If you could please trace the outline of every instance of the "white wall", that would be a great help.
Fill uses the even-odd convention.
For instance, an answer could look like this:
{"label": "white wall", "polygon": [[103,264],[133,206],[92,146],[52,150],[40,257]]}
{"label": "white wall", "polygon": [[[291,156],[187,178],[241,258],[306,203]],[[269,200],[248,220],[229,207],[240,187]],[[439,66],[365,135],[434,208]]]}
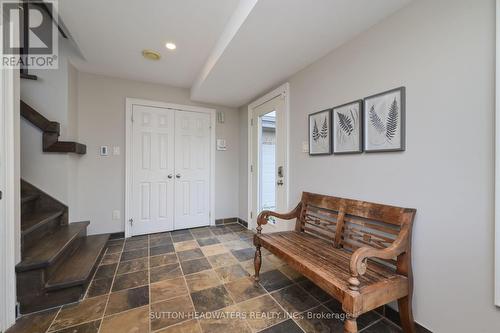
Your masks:
{"label": "white wall", "polygon": [[[76,71],[69,61],[69,57],[74,55],[74,50],[68,41],[60,38],[59,45],[59,68],[55,70],[30,70],[30,74],[38,75],[38,80],[21,80],[21,99],[51,121],[59,122],[61,127],[60,141],[78,141],[76,110],[75,105],[75,83]],[[42,148],[42,136],[43,132],[24,119],[21,119],[21,177],[30,183],[69,206],[73,206],[76,202],[76,184],[77,180],[74,176],[78,165],[79,156],[74,154],[43,153]],[[70,208],[69,214],[70,220],[73,220],[73,212]]]}
{"label": "white wall", "polygon": [[[125,145],[125,98],[130,97],[182,104],[212,107],[225,112],[225,124],[216,124],[216,138],[226,138],[228,147],[227,151],[216,151],[215,164],[216,171],[215,186],[215,218],[238,217],[239,169],[239,110],[195,103],[190,100],[188,90],[161,85],[139,82],[83,73],[78,73],[78,133],[81,142],[87,144],[87,154],[80,159],[78,169],[78,199],[77,212],[79,220],[90,220],[89,234],[124,231],[124,193],[125,165],[124,153]],[[121,147],[121,156],[100,157],[98,151],[101,145],[116,146]],[[122,220],[112,220],[112,213],[115,209],[121,211]]]}
{"label": "white wall", "polygon": [[[415,2],[315,63],[290,78],[291,112],[290,204],[296,204],[303,190],[418,208],[413,240],[415,283],[414,304],[416,321],[438,333],[476,332],[495,333],[500,329],[500,309],[493,306],[494,162],[494,68],[495,0],[420,0]],[[402,85],[407,87],[407,152],[333,156],[312,158],[301,152],[302,142],[307,140],[307,114]],[[242,188],[240,198],[246,200],[246,188]],[[247,204],[240,201],[240,209]]]}

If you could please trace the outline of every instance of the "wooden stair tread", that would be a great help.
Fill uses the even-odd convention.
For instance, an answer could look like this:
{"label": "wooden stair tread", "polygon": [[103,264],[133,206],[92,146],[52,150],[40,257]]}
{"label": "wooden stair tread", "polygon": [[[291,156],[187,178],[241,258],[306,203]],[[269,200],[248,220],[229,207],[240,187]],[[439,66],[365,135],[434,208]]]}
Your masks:
{"label": "wooden stair tread", "polygon": [[36,212],[27,214],[22,216],[21,221],[21,230],[22,236],[36,229],[44,224],[53,220],[63,215],[64,211],[43,211],[41,212]]}
{"label": "wooden stair tread", "polygon": [[46,148],[44,148],[44,152],[70,153],[83,154],[81,155],[86,154],[86,145],[75,142],[74,142],[59,141]]}
{"label": "wooden stair tread", "polygon": [[70,256],[64,262],[50,278],[47,282],[45,286],[47,290],[53,290],[85,284],[90,279],[99,258],[109,238],[109,235],[96,235],[86,237],[78,249]]}
{"label": "wooden stair tread", "polygon": [[79,222],[62,226],[55,232],[49,235],[42,241],[29,248],[24,251],[22,261],[15,267],[18,272],[40,268],[47,266],[54,262],[64,251],[78,236],[78,234],[88,226],[90,222]]}
{"label": "wooden stair tread", "polygon": [[36,80],[34,81],[38,80],[38,76],[30,74],[22,73],[20,73],[20,77],[21,79]]}
{"label": "wooden stair tread", "polygon": [[35,200],[39,198],[39,195],[34,193],[24,194],[24,192],[21,196],[21,204],[22,204]]}

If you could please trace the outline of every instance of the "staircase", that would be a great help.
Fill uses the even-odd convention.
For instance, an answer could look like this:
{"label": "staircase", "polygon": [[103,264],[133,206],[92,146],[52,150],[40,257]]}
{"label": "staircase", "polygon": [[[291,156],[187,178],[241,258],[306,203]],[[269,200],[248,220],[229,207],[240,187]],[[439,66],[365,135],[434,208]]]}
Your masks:
{"label": "staircase", "polygon": [[68,207],[25,181],[21,181],[21,251],[22,261],[16,266],[17,284],[17,296],[20,303],[22,313],[28,313],[76,301],[82,298],[105,250],[109,235],[86,236],[86,231],[89,221],[68,224]]}
{"label": "staircase", "polygon": [[22,100],[20,107],[21,116],[30,122],[36,127],[43,131],[43,152],[67,153],[86,154],[86,145],[75,142],[59,141],[60,131],[60,124],[57,122],[50,121]]}

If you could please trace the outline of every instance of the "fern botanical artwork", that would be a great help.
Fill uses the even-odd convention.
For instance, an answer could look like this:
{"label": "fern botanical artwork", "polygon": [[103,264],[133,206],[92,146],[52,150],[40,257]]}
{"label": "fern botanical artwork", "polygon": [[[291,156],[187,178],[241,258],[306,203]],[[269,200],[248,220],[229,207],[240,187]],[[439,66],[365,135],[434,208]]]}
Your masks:
{"label": "fern botanical artwork", "polygon": [[309,155],[326,155],[332,153],[332,146],[331,123],[331,109],[330,109],[317,112],[309,115]]}
{"label": "fern botanical artwork", "polygon": [[335,107],[332,109],[333,117],[333,122],[332,126],[333,134],[333,153],[336,154],[357,153],[361,153],[363,149],[362,138],[362,108],[363,104],[362,100],[352,102]]}
{"label": "fern botanical artwork", "polygon": [[405,88],[401,87],[368,97],[364,98],[364,147],[366,152],[401,151],[405,151]]}

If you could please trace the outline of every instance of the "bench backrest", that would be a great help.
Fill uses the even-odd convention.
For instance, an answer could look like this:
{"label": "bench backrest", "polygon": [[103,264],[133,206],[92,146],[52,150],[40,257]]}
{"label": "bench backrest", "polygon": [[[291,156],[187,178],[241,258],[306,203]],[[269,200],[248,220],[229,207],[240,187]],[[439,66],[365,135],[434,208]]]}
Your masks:
{"label": "bench backrest", "polygon": [[[411,209],[385,205],[362,201],[303,192],[301,201],[302,205],[301,212],[296,224],[296,230],[305,232],[326,240],[331,241],[333,246],[352,252],[361,247],[367,246],[378,249],[384,249],[391,245],[405,225],[409,225],[411,238],[411,231],[415,210]],[[384,260],[384,264],[396,267],[396,259]]]}

